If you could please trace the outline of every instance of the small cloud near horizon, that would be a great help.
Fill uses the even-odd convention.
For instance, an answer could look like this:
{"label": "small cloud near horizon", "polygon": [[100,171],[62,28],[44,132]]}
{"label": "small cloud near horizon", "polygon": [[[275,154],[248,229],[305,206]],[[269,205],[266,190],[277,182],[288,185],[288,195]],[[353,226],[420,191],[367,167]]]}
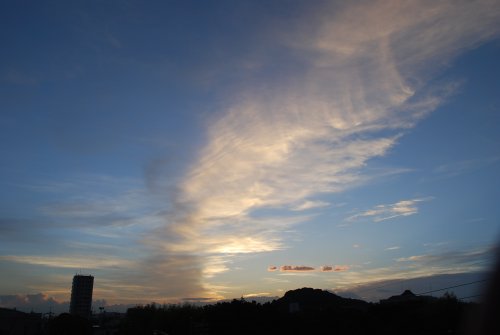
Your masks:
{"label": "small cloud near horizon", "polygon": [[[279,267],[279,271],[284,272],[337,272],[346,271],[350,268],[349,267],[348,265],[334,265],[336,266],[325,265],[321,266],[318,268],[311,266],[305,266],[303,265],[299,266],[287,265],[283,265]],[[273,266],[269,267],[268,266],[268,271],[277,271],[277,267]]]}
{"label": "small cloud near horizon", "polygon": [[345,265],[336,265],[333,270],[333,271],[338,272],[346,271],[349,270],[349,266]]}
{"label": "small cloud near horizon", "polygon": [[267,292],[261,292],[257,293],[253,293],[245,294],[241,297],[246,298],[263,297],[267,297],[271,296],[271,293]]}
{"label": "small cloud near horizon", "polygon": [[284,265],[280,267],[280,271],[283,272],[306,272],[315,271],[315,269],[314,267],[306,266],[298,266]]}
{"label": "small cloud near horizon", "polygon": [[387,250],[386,251],[396,250],[400,249],[400,246],[391,246],[393,247],[388,247],[383,250]]}

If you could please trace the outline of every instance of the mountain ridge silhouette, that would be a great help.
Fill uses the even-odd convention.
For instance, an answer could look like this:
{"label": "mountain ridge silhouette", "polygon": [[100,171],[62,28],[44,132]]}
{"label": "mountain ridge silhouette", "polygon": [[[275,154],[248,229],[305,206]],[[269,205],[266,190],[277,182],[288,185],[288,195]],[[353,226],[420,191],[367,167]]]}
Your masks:
{"label": "mountain ridge silhouette", "polygon": [[367,302],[362,300],[349,298],[344,298],[329,291],[306,287],[287,291],[284,296],[272,302],[272,305],[289,308],[294,303],[296,309],[303,310],[317,310],[341,308],[355,308],[364,309],[370,304]]}

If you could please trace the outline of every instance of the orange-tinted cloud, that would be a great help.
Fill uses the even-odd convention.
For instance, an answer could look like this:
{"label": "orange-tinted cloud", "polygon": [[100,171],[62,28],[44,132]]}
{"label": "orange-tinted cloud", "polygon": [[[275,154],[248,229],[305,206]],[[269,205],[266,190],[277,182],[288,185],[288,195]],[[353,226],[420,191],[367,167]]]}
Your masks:
{"label": "orange-tinted cloud", "polygon": [[315,269],[314,267],[306,266],[298,266],[284,265],[280,267],[280,271],[285,272],[304,272],[315,271]]}
{"label": "orange-tinted cloud", "polygon": [[344,265],[326,266],[325,264],[325,266],[321,266],[320,269],[321,272],[339,272],[346,271],[350,268],[348,267],[350,266]]}
{"label": "orange-tinted cloud", "polygon": [[338,272],[347,271],[349,268],[349,266],[345,265],[336,265],[333,270],[333,271]]}

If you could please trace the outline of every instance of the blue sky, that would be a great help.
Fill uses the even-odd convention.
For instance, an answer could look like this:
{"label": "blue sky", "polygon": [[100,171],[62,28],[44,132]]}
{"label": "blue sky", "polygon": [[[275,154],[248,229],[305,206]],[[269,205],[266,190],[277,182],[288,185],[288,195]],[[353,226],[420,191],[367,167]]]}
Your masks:
{"label": "blue sky", "polygon": [[475,280],[488,271],[499,235],[500,97],[499,93],[500,5],[497,1],[407,1],[306,2],[296,1],[155,1],[25,2],[9,1],[1,3],[0,106],[0,272],[0,306],[24,305],[32,297],[38,305],[68,301],[71,278],[78,271],[96,276],[94,298],[109,304],[184,301],[188,299],[208,301],[245,296],[278,296],[289,290],[306,285],[375,300],[408,288],[418,291]]}

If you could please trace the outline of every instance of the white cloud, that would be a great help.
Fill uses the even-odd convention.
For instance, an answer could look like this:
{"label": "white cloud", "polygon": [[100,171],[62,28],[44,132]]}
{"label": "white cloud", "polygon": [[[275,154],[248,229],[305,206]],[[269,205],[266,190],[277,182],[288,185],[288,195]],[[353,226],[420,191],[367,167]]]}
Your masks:
{"label": "white cloud", "polygon": [[291,208],[294,211],[299,211],[311,209],[318,208],[326,207],[330,205],[330,203],[323,201],[315,201],[307,200],[302,203]]}
{"label": "white cloud", "polygon": [[[388,154],[405,130],[414,126],[423,117],[437,108],[456,88],[455,82],[434,87],[428,86],[428,79],[462,51],[470,49],[499,34],[500,12],[495,2],[439,1],[409,2],[375,1],[344,5],[338,10],[321,9],[315,17],[307,17],[308,24],[318,25],[307,34],[292,28],[288,39],[286,33],[276,34],[284,38],[280,43],[295,50],[303,65],[297,71],[275,79],[262,90],[249,86],[234,96],[209,124],[206,144],[178,187],[179,191],[174,211],[164,232],[149,239],[149,243],[159,245],[164,252],[189,253],[205,258],[214,255],[265,252],[286,248],[284,231],[294,224],[306,222],[308,217],[267,218],[254,215],[258,209],[305,209],[319,206],[308,199],[321,194],[340,192],[348,188],[363,184],[369,177],[364,169],[371,159]],[[381,205],[348,218],[350,222],[365,216],[380,221],[417,214],[417,203],[429,199],[410,199],[387,205]]]}
{"label": "white cloud", "polygon": [[388,251],[394,250],[397,250],[401,248],[398,246],[392,246],[394,247],[388,247],[384,249]]}
{"label": "white cloud", "polygon": [[271,293],[267,292],[261,292],[257,293],[254,293],[244,294],[243,297],[244,298],[261,297],[266,296],[271,296]]}
{"label": "white cloud", "polygon": [[280,278],[266,277],[262,279],[264,280],[264,281],[269,283],[276,284],[274,283],[283,284],[290,283],[290,280]]}
{"label": "white cloud", "polygon": [[351,222],[356,221],[363,218],[372,218],[374,222],[379,222],[403,216],[408,216],[413,215],[418,213],[417,203],[432,200],[431,196],[426,198],[419,198],[408,200],[403,200],[396,203],[390,204],[386,204],[378,205],[370,209],[356,214],[346,218],[346,221]]}
{"label": "white cloud", "polygon": [[210,256],[212,257],[207,257],[206,262],[203,268],[203,276],[206,278],[211,278],[215,276],[216,274],[224,272],[228,270],[229,269],[227,265],[228,261],[227,258],[222,257],[218,256]]}

